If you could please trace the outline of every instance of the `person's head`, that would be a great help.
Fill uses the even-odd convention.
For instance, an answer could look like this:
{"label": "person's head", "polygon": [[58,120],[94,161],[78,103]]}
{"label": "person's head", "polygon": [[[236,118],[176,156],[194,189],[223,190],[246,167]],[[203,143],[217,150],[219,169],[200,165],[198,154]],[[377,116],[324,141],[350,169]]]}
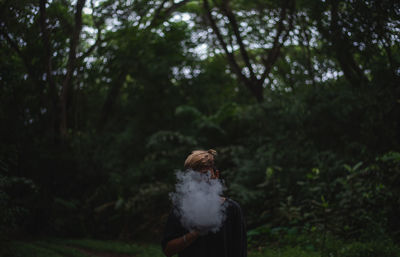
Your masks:
{"label": "person's head", "polygon": [[211,178],[219,178],[219,171],[216,169],[214,161],[217,154],[215,150],[211,149],[206,151],[204,150],[198,150],[192,151],[192,152],[186,159],[184,163],[184,168],[185,170],[190,169],[198,172],[205,173],[210,172],[211,174]]}

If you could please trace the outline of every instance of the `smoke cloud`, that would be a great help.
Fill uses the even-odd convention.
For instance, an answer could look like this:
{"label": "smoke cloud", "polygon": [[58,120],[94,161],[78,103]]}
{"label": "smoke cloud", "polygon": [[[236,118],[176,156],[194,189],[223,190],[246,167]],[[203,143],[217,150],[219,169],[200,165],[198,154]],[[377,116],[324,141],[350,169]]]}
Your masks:
{"label": "smoke cloud", "polygon": [[188,230],[196,229],[200,231],[200,233],[205,234],[209,232],[217,232],[221,227],[225,219],[225,213],[226,205],[222,203],[221,197],[224,187],[219,179],[211,179],[210,173],[200,173],[192,170],[188,170],[185,172],[177,172],[176,175],[178,181],[174,192],[170,194],[170,198],[174,205],[176,211],[181,220],[182,226]]}

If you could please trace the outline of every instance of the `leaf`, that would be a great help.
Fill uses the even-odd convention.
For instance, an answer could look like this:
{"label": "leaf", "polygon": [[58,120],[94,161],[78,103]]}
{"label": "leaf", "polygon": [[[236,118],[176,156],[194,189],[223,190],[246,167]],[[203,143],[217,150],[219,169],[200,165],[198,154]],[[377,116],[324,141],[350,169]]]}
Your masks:
{"label": "leaf", "polygon": [[116,202],[115,205],[115,209],[117,210],[122,208],[120,207],[122,207],[124,203],[124,199],[123,198],[119,198]]}
{"label": "leaf", "polygon": [[353,166],[352,170],[353,172],[357,170],[358,170],[359,166],[360,168],[361,166],[363,163],[364,162],[360,162],[358,163],[354,166]]}
{"label": "leaf", "polygon": [[353,171],[352,170],[352,169],[349,165],[345,164],[342,166],[349,172]]}
{"label": "leaf", "polygon": [[400,152],[389,152],[387,153],[382,156],[377,158],[377,160],[379,160],[385,162],[393,161],[397,163],[398,162],[400,162]]}

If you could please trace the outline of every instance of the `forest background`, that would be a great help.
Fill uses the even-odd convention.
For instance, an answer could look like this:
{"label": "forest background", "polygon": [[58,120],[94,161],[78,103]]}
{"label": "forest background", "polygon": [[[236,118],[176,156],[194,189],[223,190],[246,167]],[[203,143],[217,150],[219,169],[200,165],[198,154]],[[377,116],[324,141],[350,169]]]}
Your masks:
{"label": "forest background", "polygon": [[[400,231],[400,7],[399,1],[323,0],[181,0],[133,0],[129,1],[91,0],[1,0],[0,6],[0,236],[2,241],[47,237],[112,239],[134,242],[159,242],[170,207],[168,193],[174,189],[175,171],[182,168],[184,159],[192,150],[214,148],[219,153],[217,163],[227,187],[226,195],[240,203],[246,216],[250,249],[261,249],[293,244],[308,249],[345,256],[350,252],[377,251],[374,256],[397,256]],[[351,243],[349,247],[341,249],[337,242]]]}

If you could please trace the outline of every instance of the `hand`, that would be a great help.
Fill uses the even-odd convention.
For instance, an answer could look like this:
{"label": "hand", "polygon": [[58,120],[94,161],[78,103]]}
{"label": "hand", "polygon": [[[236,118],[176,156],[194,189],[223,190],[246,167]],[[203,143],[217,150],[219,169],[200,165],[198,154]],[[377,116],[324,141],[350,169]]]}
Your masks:
{"label": "hand", "polygon": [[195,232],[196,230],[200,236],[203,236],[209,233],[214,227],[215,226],[198,226],[195,228]]}
{"label": "hand", "polygon": [[197,230],[192,230],[188,233],[194,236],[196,239],[200,234],[198,230]]}

